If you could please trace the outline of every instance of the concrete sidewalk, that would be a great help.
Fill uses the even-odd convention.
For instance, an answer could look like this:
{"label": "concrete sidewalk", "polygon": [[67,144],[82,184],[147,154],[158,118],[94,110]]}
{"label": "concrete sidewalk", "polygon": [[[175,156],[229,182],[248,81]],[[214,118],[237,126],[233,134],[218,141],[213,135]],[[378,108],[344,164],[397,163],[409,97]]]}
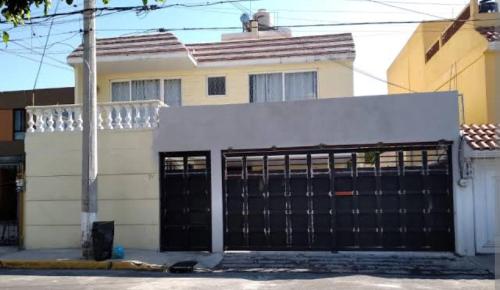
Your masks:
{"label": "concrete sidewalk", "polygon": [[[166,268],[180,261],[196,261],[199,263],[194,267],[198,271],[207,271],[215,267],[222,259],[222,254],[215,254],[200,252],[162,252],[145,250],[125,249],[125,258],[118,260],[112,259],[108,262],[131,262],[137,265],[141,264],[161,266]],[[0,262],[5,261],[14,262],[35,261],[39,264],[54,262],[79,262],[83,263],[90,262],[81,258],[81,249],[50,249],[44,250],[0,251]],[[96,267],[105,267],[105,265],[99,263],[95,263]]]}

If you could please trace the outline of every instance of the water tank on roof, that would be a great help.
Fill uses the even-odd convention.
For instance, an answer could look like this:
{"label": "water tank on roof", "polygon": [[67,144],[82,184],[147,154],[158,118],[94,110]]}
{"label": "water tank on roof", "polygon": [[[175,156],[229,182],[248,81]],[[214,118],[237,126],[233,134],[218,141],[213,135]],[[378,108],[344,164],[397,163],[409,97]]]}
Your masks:
{"label": "water tank on roof", "polygon": [[273,23],[271,15],[266,9],[259,9],[253,16],[255,21],[256,20],[257,20],[259,24],[259,30],[268,30],[273,27]]}
{"label": "water tank on roof", "polygon": [[498,5],[495,0],[481,0],[479,4],[479,13],[494,13],[498,12]]}

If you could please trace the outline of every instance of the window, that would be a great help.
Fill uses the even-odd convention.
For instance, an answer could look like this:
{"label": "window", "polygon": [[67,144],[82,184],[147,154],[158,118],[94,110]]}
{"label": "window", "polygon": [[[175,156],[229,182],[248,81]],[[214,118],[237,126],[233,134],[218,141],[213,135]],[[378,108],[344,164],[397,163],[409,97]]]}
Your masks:
{"label": "window", "polygon": [[226,95],[226,81],[225,77],[208,77],[207,81],[208,83],[208,95],[211,96],[219,96]]}
{"label": "window", "polygon": [[272,74],[268,74],[250,75],[250,92],[251,102],[259,103],[262,102],[266,102],[283,101],[283,96],[282,73],[274,73]]}
{"label": "window", "polygon": [[161,99],[160,86],[160,80],[134,80],[132,81],[124,81],[112,82],[111,86],[112,94],[112,102],[129,101],[152,100],[157,99]]}
{"label": "window", "polygon": [[171,79],[167,80],[164,80],[164,100],[167,105],[171,107],[178,107],[182,106],[181,91],[181,80],[179,79]]}
{"label": "window", "polygon": [[317,72],[294,72],[292,73],[282,73],[260,74],[250,75],[250,101],[255,103],[264,102],[303,100],[316,99],[317,97]]}
{"label": "window", "polygon": [[14,140],[24,140],[25,136],[26,123],[25,116],[25,110],[23,109],[16,109],[13,111],[13,115],[14,121],[13,119],[14,131]]}

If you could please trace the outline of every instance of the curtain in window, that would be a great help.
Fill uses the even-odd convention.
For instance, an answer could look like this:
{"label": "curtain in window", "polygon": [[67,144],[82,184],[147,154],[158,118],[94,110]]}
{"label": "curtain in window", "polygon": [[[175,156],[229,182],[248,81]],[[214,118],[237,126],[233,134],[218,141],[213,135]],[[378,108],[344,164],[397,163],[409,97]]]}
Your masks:
{"label": "curtain in window", "polygon": [[179,107],[182,105],[181,94],[181,80],[179,79],[173,79],[171,80],[165,80],[164,83],[164,91],[165,95],[164,100],[167,105],[171,107]]}
{"label": "curtain in window", "polygon": [[132,81],[132,101],[151,100],[157,99],[160,100],[160,80],[139,80],[137,81]]}
{"label": "curtain in window", "polygon": [[271,102],[282,101],[283,92],[282,91],[282,73],[276,73],[272,74],[266,74],[250,75],[250,93],[252,102],[256,103],[267,102]]}
{"label": "curtain in window", "polygon": [[285,99],[286,101],[315,99],[317,96],[317,72],[300,72],[298,73],[285,73]]}
{"label": "curtain in window", "polygon": [[130,101],[130,85],[128,81],[126,82],[113,82],[112,85],[112,101],[115,102],[126,101]]}

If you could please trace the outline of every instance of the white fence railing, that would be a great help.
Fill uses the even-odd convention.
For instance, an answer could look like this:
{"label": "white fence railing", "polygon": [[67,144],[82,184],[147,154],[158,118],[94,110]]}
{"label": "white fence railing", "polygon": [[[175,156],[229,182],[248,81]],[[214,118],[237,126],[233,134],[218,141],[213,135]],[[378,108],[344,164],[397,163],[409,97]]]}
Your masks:
{"label": "white fence railing", "polygon": [[[158,100],[150,100],[148,101],[121,102],[103,103],[98,103],[97,125],[98,129],[103,130],[137,129],[146,128],[154,128],[158,126],[159,120],[159,108],[167,105]],[[27,133],[60,132],[83,131],[82,109],[81,105],[54,105],[52,106],[34,106],[25,108],[28,114]]]}

